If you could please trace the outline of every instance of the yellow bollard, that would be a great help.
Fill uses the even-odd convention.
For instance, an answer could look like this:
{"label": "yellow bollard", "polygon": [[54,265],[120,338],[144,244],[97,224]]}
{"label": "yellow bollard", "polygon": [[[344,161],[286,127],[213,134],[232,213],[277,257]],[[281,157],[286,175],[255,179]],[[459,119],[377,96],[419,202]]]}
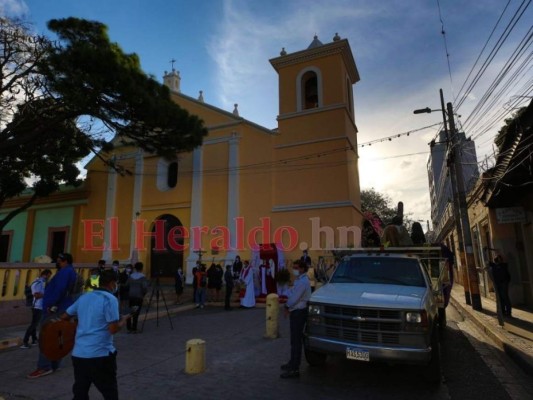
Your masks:
{"label": "yellow bollard", "polygon": [[279,326],[278,322],[279,314],[279,297],[276,293],[272,293],[267,295],[266,300],[266,331],[265,338],[275,339],[279,337]]}
{"label": "yellow bollard", "polygon": [[205,372],[205,359],[206,361],[205,352],[205,341],[201,339],[191,339],[186,342],[186,361],[185,372],[188,374],[196,374]]}

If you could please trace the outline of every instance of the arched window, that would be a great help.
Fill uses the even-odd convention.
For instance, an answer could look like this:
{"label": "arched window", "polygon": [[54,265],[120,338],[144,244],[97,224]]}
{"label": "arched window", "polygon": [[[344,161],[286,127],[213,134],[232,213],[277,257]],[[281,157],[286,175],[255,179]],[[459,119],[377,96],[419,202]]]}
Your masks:
{"label": "arched window", "polygon": [[157,170],[157,188],[161,191],[167,191],[176,187],[178,178],[178,161],[169,161],[162,158],[158,161]]}
{"label": "arched window", "polygon": [[168,169],[167,180],[167,184],[169,188],[173,188],[176,187],[178,176],[178,163],[174,161],[169,164]]}
{"label": "arched window", "polygon": [[297,97],[296,106],[298,112],[318,108],[323,106],[322,78],[320,69],[314,66],[310,66],[301,70],[296,77],[296,93]]}
{"label": "arched window", "polygon": [[318,81],[316,73],[313,71],[307,71],[302,77],[302,82],[301,86],[303,90],[302,97],[303,102],[302,109],[310,109],[319,107],[318,86]]}

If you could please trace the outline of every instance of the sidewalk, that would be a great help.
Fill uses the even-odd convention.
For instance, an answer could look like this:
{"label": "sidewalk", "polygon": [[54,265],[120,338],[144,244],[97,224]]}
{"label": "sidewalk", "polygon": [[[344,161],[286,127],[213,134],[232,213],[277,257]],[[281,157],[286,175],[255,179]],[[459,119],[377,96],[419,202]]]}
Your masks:
{"label": "sidewalk", "polygon": [[471,321],[494,341],[502,351],[512,359],[529,375],[533,376],[533,312],[528,311],[515,308],[512,311],[513,318],[505,317],[505,322],[502,328],[498,323],[496,308],[496,302],[490,298],[481,297],[482,311],[475,311],[471,306],[466,304],[464,287],[456,283],[453,288],[450,301],[464,317]]}

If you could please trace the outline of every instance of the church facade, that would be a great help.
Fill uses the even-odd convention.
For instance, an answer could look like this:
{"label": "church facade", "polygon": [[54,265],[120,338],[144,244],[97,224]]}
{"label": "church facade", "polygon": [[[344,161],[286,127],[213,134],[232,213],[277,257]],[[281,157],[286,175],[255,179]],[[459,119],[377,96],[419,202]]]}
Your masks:
{"label": "church facade", "polygon": [[[283,52],[269,61],[279,76],[279,103],[278,128],[271,130],[240,117],[237,110],[228,112],[205,103],[202,97],[192,98],[180,92],[180,74],[174,70],[164,75],[164,84],[169,87],[173,100],[185,109],[201,118],[209,132],[202,145],[192,152],[176,154],[175,160],[164,159],[131,147],[116,147],[112,156],[124,173],[112,170],[96,157],[88,163],[86,180],[82,188],[70,220],[64,221],[66,203],[54,202],[55,206],[46,208],[47,223],[53,225],[53,213],[63,213],[62,226],[68,226],[64,251],[70,251],[78,262],[96,262],[99,258],[128,262],[133,259],[143,261],[150,275],[173,276],[178,266],[183,267],[188,276],[199,257],[205,262],[231,263],[236,255],[253,259],[268,253],[279,262],[300,257],[302,249],[309,249],[312,259],[324,254],[331,248],[360,245],[361,213],[356,129],[352,86],[360,79],[348,41],[335,35],[332,42],[323,44],[316,37],[307,49],[291,53]],[[25,222],[31,209],[18,216],[11,225],[11,232],[21,228],[44,231],[37,221],[31,228]],[[19,257],[35,257],[51,249],[35,249],[19,242],[18,247],[30,249]],[[22,241],[33,235],[27,232]]]}

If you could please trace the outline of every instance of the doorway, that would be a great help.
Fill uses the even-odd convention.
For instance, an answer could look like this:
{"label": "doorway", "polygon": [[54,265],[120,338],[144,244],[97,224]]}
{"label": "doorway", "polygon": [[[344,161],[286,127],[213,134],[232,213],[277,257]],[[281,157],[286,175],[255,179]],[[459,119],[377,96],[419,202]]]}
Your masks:
{"label": "doorway", "polygon": [[[174,277],[178,268],[183,268],[183,249],[184,238],[176,235],[169,242],[169,232],[176,227],[182,226],[181,220],[174,216],[169,214],[165,214],[156,219],[151,231],[152,233],[150,251],[150,274],[152,278],[157,277],[165,277],[167,278]],[[157,221],[164,221],[164,226],[163,249],[156,249],[156,231]],[[181,249],[175,249],[171,244],[176,243],[180,245]]]}

